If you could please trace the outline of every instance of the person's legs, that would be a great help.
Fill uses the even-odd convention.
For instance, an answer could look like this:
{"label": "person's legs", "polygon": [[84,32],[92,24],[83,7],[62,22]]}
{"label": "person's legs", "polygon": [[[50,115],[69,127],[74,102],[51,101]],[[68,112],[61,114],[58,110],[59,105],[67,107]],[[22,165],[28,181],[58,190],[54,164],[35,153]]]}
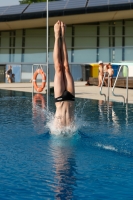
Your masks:
{"label": "person's legs", "polygon": [[112,77],[110,77],[110,87],[112,87]]}
{"label": "person's legs", "polygon": [[7,79],[10,84],[11,82],[11,80],[10,75],[7,75]]}
{"label": "person's legs", "polygon": [[108,86],[108,77],[105,77],[104,80],[105,86]]}
{"label": "person's legs", "polygon": [[54,93],[56,99],[58,97],[61,96],[65,89],[65,87],[63,77],[63,73],[61,60],[60,47],[60,34],[61,32],[60,21],[59,21],[54,25],[55,39],[54,47],[53,56],[55,70],[54,85]]}
{"label": "person's legs", "polygon": [[12,82],[10,77],[9,79],[9,83],[11,83]]}
{"label": "person's legs", "polygon": [[100,75],[98,75],[98,85],[100,88]]}
{"label": "person's legs", "polygon": [[100,86],[100,82],[99,75],[98,76],[98,88]]}
{"label": "person's legs", "polygon": [[101,87],[102,82],[102,78],[103,78],[99,73],[98,80],[99,82],[98,86]]}
{"label": "person's legs", "polygon": [[73,78],[71,74],[68,61],[68,57],[66,44],[65,39],[65,25],[62,21],[61,24],[61,34],[62,38],[61,47],[61,54],[63,70],[63,75],[65,86],[65,90],[69,91],[71,94],[75,95],[75,91]]}

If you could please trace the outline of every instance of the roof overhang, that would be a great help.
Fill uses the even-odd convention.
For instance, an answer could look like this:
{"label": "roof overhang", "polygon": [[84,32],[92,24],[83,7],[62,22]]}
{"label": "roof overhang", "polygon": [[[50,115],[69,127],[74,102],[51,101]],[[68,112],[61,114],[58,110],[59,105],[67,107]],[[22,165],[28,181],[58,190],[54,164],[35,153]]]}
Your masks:
{"label": "roof overhang", "polygon": [[[105,21],[110,21],[126,19],[132,19],[133,17],[133,10],[124,10],[120,11],[116,11],[93,13],[79,14],[73,15],[59,16],[49,17],[49,26],[53,26],[54,24],[57,20],[61,20],[65,22],[67,25],[78,24],[98,22]],[[18,29],[35,28],[46,27],[46,18],[42,17],[43,18],[29,19],[21,19],[14,21],[8,21],[0,22],[0,30],[13,30]]]}

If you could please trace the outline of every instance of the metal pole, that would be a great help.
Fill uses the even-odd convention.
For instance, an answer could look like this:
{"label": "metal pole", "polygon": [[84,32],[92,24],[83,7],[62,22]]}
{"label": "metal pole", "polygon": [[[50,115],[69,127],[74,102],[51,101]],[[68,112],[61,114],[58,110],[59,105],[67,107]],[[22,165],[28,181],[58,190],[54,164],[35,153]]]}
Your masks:
{"label": "metal pole", "polygon": [[49,18],[48,13],[48,0],[47,1],[47,18],[46,16],[47,20],[46,18],[47,30],[47,37],[46,38],[47,42],[46,40],[47,48],[47,55],[46,59],[47,67],[47,108],[48,110],[48,106],[49,94],[49,72],[48,59],[48,42],[49,44],[48,39],[49,39],[48,36],[49,32],[48,34],[48,27],[49,29],[48,22],[48,16]]}
{"label": "metal pole", "polygon": [[128,82],[129,70],[128,66],[127,65],[127,72],[126,85],[126,103],[128,103]]}
{"label": "metal pole", "polygon": [[124,99],[124,104],[125,102],[125,97],[122,95],[118,95],[114,94],[114,89],[119,75],[120,71],[123,66],[124,65],[121,65],[117,74],[117,76],[114,83],[112,90],[112,93],[114,96],[121,97]]}
{"label": "metal pole", "polygon": [[32,81],[31,79],[32,83],[32,100],[33,98],[34,92],[33,81],[33,77],[34,65],[32,65]]}
{"label": "metal pole", "polygon": [[106,102],[106,94],[104,94],[102,93],[102,89],[105,77],[105,72],[104,75],[100,89],[100,95],[104,95],[105,99]]}
{"label": "metal pole", "polygon": [[110,88],[110,78],[108,73],[108,102],[109,100]]}

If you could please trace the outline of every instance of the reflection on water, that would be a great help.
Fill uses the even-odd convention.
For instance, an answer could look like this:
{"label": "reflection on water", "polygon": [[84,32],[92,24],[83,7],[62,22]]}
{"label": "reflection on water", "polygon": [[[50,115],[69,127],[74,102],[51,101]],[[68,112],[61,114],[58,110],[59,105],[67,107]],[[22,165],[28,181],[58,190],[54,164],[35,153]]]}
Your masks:
{"label": "reflection on water", "polygon": [[128,127],[128,104],[126,104],[126,124]]}
{"label": "reflection on water", "polygon": [[54,162],[54,165],[53,165],[55,173],[54,182],[55,186],[54,184],[55,199],[59,199],[57,200],[64,199],[74,199],[74,190],[76,186],[76,173],[77,175],[76,168],[76,163],[74,150],[72,146],[70,146],[70,140],[68,139],[62,138],[59,136],[51,142],[51,150]]}
{"label": "reflection on water", "polygon": [[[118,128],[119,128],[120,125],[119,120],[120,120],[119,117],[121,116],[117,115],[117,114],[115,110],[115,107],[113,102],[108,102],[108,101],[106,102],[102,100],[99,100],[98,103],[98,107],[99,115],[100,119],[106,121],[108,123],[110,121],[112,121],[113,125]],[[124,107],[123,108],[124,110]]]}
{"label": "reflection on water", "polygon": [[101,118],[105,117],[105,113],[106,115],[106,117],[107,121],[112,120],[113,122],[116,126],[120,126],[121,124],[120,125],[119,120],[123,119],[123,116],[126,121],[126,124],[128,124],[128,108],[129,110],[128,106],[129,108],[128,104],[121,104],[117,103],[117,106],[115,102],[106,102],[102,100],[99,100],[98,103],[98,107],[99,113]]}
{"label": "reflection on water", "polygon": [[46,120],[45,112],[44,112],[46,105],[45,97],[41,94],[35,94],[33,97],[32,104],[33,102],[32,113],[32,118],[34,126],[35,131],[39,134],[45,133],[44,132],[44,127]]}

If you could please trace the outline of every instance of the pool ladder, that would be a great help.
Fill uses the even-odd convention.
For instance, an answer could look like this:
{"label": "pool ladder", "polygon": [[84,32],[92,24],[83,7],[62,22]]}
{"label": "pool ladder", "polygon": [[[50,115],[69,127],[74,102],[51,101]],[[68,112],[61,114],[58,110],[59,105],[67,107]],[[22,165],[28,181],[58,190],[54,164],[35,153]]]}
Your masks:
{"label": "pool ladder", "polygon": [[[119,73],[120,75],[121,68],[125,66],[126,68],[127,66],[127,70],[126,85],[126,103],[128,103],[128,79],[129,69],[127,65],[121,65],[117,74],[117,76],[114,83],[112,90],[112,95],[118,97],[122,97],[124,101],[125,104],[125,97],[122,95],[116,95],[114,92],[114,88],[115,90],[116,83],[118,79]],[[103,95],[105,98],[105,102],[106,100],[106,94],[102,93],[102,89],[105,78],[105,77],[107,74],[107,72],[105,72],[104,75],[100,89],[100,95]],[[110,87],[110,78],[108,73],[108,92],[107,101],[109,101]]]}
{"label": "pool ladder", "polygon": [[100,89],[100,95],[103,95],[105,98],[105,102],[106,100],[106,94],[102,93],[102,89],[105,78],[105,77],[108,73],[108,95],[107,99],[108,99],[107,101],[109,101],[109,95],[110,89],[110,80],[109,73],[107,72],[105,72],[103,77],[102,82]]}

